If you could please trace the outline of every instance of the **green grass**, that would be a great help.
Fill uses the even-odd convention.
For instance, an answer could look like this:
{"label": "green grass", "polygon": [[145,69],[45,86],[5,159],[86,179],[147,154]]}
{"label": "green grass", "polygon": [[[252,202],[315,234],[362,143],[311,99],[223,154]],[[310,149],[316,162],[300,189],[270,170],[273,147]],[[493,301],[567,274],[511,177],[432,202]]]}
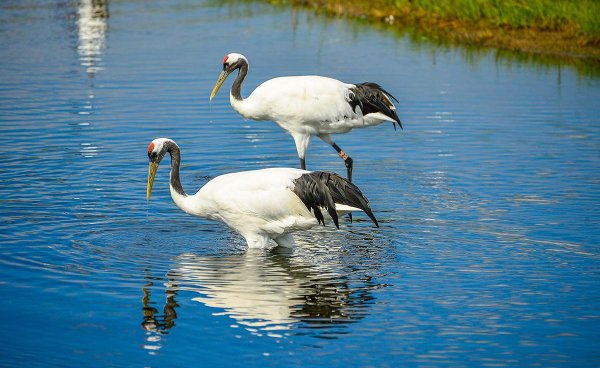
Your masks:
{"label": "green grass", "polygon": [[447,19],[455,18],[464,21],[475,22],[486,21],[496,26],[501,26],[517,28],[532,28],[562,31],[573,31],[593,39],[600,39],[600,1],[596,0],[436,0],[379,0],[382,5],[394,6],[399,9],[411,9],[419,8]]}
{"label": "green grass", "polygon": [[553,55],[568,58],[585,58],[597,64],[600,60],[600,0],[261,0],[274,4],[286,4],[305,7],[336,16],[346,16],[388,23],[400,28],[410,28],[430,37],[452,43],[460,43],[535,54]]}
{"label": "green grass", "polygon": [[484,22],[496,27],[504,27],[555,31],[559,31],[575,35],[584,36],[594,43],[600,43],[600,0],[266,0],[272,3],[289,3],[310,6],[314,8],[323,8],[335,12],[339,9],[351,10],[355,15],[362,12],[373,14],[378,12],[390,14],[394,12],[410,16],[415,13],[424,12],[428,15],[449,21],[456,20],[463,22],[477,23]]}

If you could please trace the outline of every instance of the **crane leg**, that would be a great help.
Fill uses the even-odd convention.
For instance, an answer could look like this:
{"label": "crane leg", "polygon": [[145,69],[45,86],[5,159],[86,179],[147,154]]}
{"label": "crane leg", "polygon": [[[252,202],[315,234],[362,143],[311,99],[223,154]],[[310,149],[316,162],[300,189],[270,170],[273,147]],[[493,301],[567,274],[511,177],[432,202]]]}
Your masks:
{"label": "crane leg", "polygon": [[339,156],[344,160],[345,165],[347,168],[347,176],[349,181],[352,182],[353,161],[353,159],[335,143],[332,143],[332,147],[337,151]]}
{"label": "crane leg", "polygon": [[[352,182],[352,178],[353,162],[352,158],[335,143],[333,141],[331,144],[333,148],[337,151],[339,156],[344,160],[345,165],[347,168],[347,176],[349,181]],[[348,218],[352,223],[352,213],[348,213]]]}
{"label": "crane leg", "polygon": [[310,142],[311,136],[310,134],[301,134],[291,133],[294,140],[299,158],[300,158],[300,165],[302,170],[306,170],[305,157],[305,153],[308,146]]}

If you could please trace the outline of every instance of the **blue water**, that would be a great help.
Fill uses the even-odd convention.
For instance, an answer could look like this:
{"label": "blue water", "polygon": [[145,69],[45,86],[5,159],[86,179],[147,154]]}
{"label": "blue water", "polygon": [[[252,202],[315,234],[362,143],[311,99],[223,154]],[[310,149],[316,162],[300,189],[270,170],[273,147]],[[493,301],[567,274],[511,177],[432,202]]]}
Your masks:
{"label": "blue water", "polygon": [[[571,67],[497,56],[493,50],[473,51],[446,46],[354,22],[260,4],[207,1],[100,1],[91,9],[87,1],[8,1],[0,3],[0,289],[1,295],[0,366],[56,367],[122,367],[219,366],[223,367],[586,366],[600,366],[600,81]],[[226,53],[243,52],[251,62],[244,95],[262,81],[278,75],[320,74],[351,82],[376,81],[396,96],[404,130],[394,132],[391,123],[335,137],[338,144],[355,158],[354,180],[369,198],[382,227],[375,228],[360,214],[336,231],[332,225],[297,235],[298,248],[293,251],[247,252],[244,240],[220,224],[190,217],[176,208],[168,193],[168,165],[159,169],[152,200],[146,202],[147,146],[154,137],[167,136],[177,141],[182,148],[184,188],[191,193],[216,175],[236,170],[299,165],[292,139],[271,122],[246,122],[230,108],[226,84],[211,105],[207,100]],[[331,148],[316,139],[308,151],[308,168],[344,172],[344,165]]]}

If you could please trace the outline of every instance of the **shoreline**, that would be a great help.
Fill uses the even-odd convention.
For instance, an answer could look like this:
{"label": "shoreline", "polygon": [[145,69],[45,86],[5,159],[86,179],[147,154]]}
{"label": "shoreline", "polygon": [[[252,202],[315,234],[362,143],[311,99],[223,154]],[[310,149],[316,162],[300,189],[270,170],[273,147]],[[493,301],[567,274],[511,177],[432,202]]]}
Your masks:
{"label": "shoreline", "polygon": [[[557,27],[562,29],[540,26],[516,27],[498,26],[484,20],[473,22],[450,17],[444,17],[418,8],[400,7],[379,2],[377,8],[367,3],[339,0],[335,1],[327,0],[289,0],[283,3],[290,5],[312,10],[332,16],[343,17],[365,20],[378,24],[385,24],[402,29],[411,28],[424,36],[458,45],[475,46],[520,52],[528,54],[563,58],[570,59],[573,63],[581,62],[593,64],[600,68],[600,40],[586,36],[577,31],[575,27]],[[274,5],[283,5],[279,1],[267,0]]]}

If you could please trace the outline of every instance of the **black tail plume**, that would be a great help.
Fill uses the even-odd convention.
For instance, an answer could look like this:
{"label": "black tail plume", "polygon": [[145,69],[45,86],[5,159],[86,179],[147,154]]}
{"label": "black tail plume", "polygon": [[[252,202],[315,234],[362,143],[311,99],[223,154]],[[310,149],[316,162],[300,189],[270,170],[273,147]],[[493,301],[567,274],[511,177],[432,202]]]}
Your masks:
{"label": "black tail plume", "polygon": [[309,173],[303,175],[295,181],[295,186],[294,191],[300,198],[309,210],[313,210],[318,221],[324,224],[323,215],[318,207],[324,207],[333,219],[339,229],[338,218],[335,208],[335,203],[347,205],[363,210],[377,227],[379,227],[377,220],[369,206],[368,200],[362,193],[358,187],[339,175],[329,172],[316,171]]}
{"label": "black tail plume", "polygon": [[349,102],[353,110],[354,110],[357,105],[361,107],[362,115],[379,112],[389,117],[395,121],[393,124],[396,129],[396,122],[400,128],[403,129],[401,122],[391,101],[391,99],[398,102],[396,98],[376,83],[370,82],[356,84],[356,86],[350,89],[352,92]]}
{"label": "black tail plume", "polygon": [[324,218],[319,206],[325,208],[333,220],[337,228],[339,229],[339,223],[337,213],[335,210],[335,203],[328,188],[319,178],[315,173],[305,173],[295,180],[294,192],[301,200],[310,211],[312,210],[318,222],[325,225]]}

